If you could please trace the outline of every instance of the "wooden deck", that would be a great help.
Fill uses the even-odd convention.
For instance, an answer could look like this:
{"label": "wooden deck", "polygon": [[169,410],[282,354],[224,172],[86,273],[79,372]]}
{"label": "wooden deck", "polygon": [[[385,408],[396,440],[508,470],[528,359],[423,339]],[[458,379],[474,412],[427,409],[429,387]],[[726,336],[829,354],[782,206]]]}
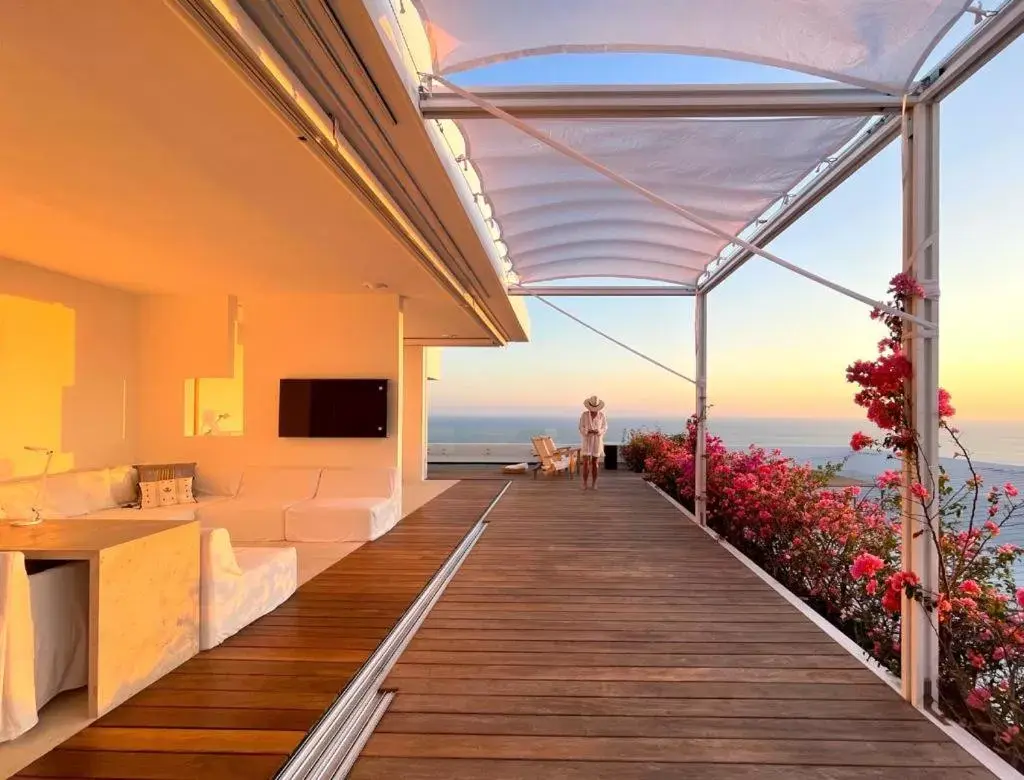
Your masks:
{"label": "wooden deck", "polygon": [[489,527],[391,674],[387,686],[398,694],[349,776],[355,780],[558,780],[589,778],[614,780],[761,778],[777,780],[891,778],[991,778],[990,774],[788,603],[635,476],[619,472],[602,481],[599,493],[582,493],[579,481],[518,479],[491,514]]}
{"label": "wooden deck", "polygon": [[[386,683],[398,694],[349,776],[355,780],[676,780],[681,779],[853,780],[987,778],[991,775],[743,565],[695,527],[636,476],[622,471],[603,474],[599,493],[580,491],[581,483],[560,478],[517,479],[490,516],[490,524]],[[421,509],[380,541],[367,545],[306,585],[289,602],[213,651],[205,652],[18,775],[22,778],[269,779],[505,483],[480,471]]]}
{"label": "wooden deck", "polygon": [[287,603],[214,649],[199,655],[20,773],[17,778],[98,778],[175,780],[264,780],[273,774],[384,637],[505,484],[480,480],[456,485],[408,517],[380,541],[368,543],[302,587]]}

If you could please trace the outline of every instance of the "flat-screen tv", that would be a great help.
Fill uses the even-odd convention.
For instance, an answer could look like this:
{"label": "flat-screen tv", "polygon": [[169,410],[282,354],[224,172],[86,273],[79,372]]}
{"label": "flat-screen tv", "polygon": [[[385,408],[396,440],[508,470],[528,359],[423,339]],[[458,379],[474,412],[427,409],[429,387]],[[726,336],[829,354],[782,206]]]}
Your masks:
{"label": "flat-screen tv", "polygon": [[279,424],[279,438],[383,438],[387,436],[388,424],[388,379],[294,379],[280,379]]}

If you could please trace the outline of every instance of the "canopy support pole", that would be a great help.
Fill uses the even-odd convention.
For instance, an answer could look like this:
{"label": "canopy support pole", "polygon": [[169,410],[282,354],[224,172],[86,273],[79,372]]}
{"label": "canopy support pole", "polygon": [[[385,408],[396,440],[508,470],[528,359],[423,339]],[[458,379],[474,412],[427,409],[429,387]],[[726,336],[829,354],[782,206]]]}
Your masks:
{"label": "canopy support pole", "polygon": [[695,514],[699,525],[707,526],[707,460],[706,437],[707,401],[707,293],[699,292],[695,297],[695,305],[696,409],[694,472],[695,484]]}
{"label": "canopy support pole", "polygon": [[691,211],[668,200],[597,162],[495,106],[491,103],[435,74],[420,74],[441,84],[494,117],[503,121],[547,146],[622,186],[635,192],[654,204],[665,208],[727,241],[825,287],[879,310],[929,328],[929,323],[908,312],[904,312],[867,296],[862,295],[813,273],[722,229]]}
{"label": "canopy support pole", "polygon": [[[929,102],[916,105],[904,116],[903,143],[903,269],[925,289],[925,296],[912,299],[911,308],[916,320],[904,333],[904,349],[912,365],[912,375],[907,384],[910,421],[917,438],[917,453],[908,453],[903,462],[902,487],[902,570],[915,572],[920,578],[922,587],[927,594],[939,593],[939,557],[936,543],[940,532],[938,484],[939,466],[938,362],[939,274],[939,103]],[[902,695],[916,707],[930,707],[939,696],[939,647],[935,614],[904,594],[901,615],[901,645]],[[914,496],[910,487],[918,482],[928,490],[927,502]],[[919,319],[928,323],[928,327],[919,326]]]}

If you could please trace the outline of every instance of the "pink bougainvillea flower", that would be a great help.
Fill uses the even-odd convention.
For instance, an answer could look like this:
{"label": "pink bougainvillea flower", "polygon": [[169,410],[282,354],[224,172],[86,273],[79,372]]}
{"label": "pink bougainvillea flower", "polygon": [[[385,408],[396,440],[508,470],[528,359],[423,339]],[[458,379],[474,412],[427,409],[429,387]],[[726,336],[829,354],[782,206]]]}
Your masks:
{"label": "pink bougainvillea flower", "polygon": [[1024,608],[1024,587],[1017,589],[1016,594],[1016,598],[1018,605],[1022,608]]}
{"label": "pink bougainvillea flower", "polygon": [[976,581],[969,579],[963,582],[960,587],[961,592],[969,596],[980,596],[982,592],[981,588]]}
{"label": "pink bougainvillea flower", "polygon": [[998,647],[993,650],[992,656],[993,660],[998,661],[1002,661],[1006,656],[1006,650],[1002,647]]}
{"label": "pink bougainvillea flower", "polygon": [[938,388],[938,413],[941,419],[945,419],[955,415],[955,409],[951,404],[951,397],[949,392],[943,388]]}
{"label": "pink bougainvillea flower", "polygon": [[877,580],[872,579],[867,582],[865,588],[866,592],[870,595],[875,595],[877,591],[878,585]]}
{"label": "pink bougainvillea flower", "polygon": [[911,493],[916,497],[922,500],[927,500],[929,496],[928,490],[920,483],[916,482],[911,485]]}
{"label": "pink bougainvillea flower", "polygon": [[999,739],[1006,744],[1011,744],[1020,733],[1020,728],[1015,725],[1010,727],[1000,734]]}
{"label": "pink bougainvillea flower", "polygon": [[861,451],[867,447],[872,446],[875,442],[873,438],[861,432],[857,432],[851,437],[850,448],[855,452]]}
{"label": "pink bougainvillea flower", "polygon": [[884,594],[881,602],[884,609],[890,612],[895,613],[900,612],[901,608],[901,598],[899,590],[890,590],[889,590]]}
{"label": "pink bougainvillea flower", "polygon": [[1018,497],[1018,489],[1011,483],[1007,482],[1003,487],[1003,490],[1006,496],[1010,498]]}
{"label": "pink bougainvillea flower", "polygon": [[916,279],[907,272],[902,272],[894,276],[890,281],[890,292],[900,297],[906,298],[915,297],[924,297],[924,289]]}
{"label": "pink bougainvillea flower", "polygon": [[994,537],[1000,535],[1000,527],[993,521],[989,520],[984,524],[984,528]]}
{"label": "pink bougainvillea flower", "polygon": [[992,695],[988,689],[979,687],[974,689],[966,698],[966,703],[968,707],[981,711],[986,710],[991,699]]}
{"label": "pink bougainvillea flower", "polygon": [[902,476],[897,470],[888,470],[876,477],[876,484],[878,487],[883,489],[898,486],[901,482]]}
{"label": "pink bougainvillea flower", "polygon": [[869,553],[861,553],[854,561],[850,569],[851,575],[856,579],[862,579],[866,577],[874,577],[884,566],[884,561],[879,557]]}
{"label": "pink bougainvillea flower", "polygon": [[1011,555],[1016,553],[1018,549],[1017,545],[1010,543],[999,546],[996,551],[998,555]]}

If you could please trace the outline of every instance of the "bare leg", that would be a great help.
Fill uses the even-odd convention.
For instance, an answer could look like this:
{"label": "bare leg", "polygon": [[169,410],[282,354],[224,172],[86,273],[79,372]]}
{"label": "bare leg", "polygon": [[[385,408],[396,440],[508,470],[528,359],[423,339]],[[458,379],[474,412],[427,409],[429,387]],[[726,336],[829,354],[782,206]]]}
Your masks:
{"label": "bare leg", "polygon": [[599,460],[596,456],[591,459],[592,479],[592,489],[596,489],[596,485],[598,476],[599,466]]}
{"label": "bare leg", "polygon": [[581,456],[582,468],[582,489],[585,490],[587,489],[587,482],[590,460],[589,456]]}

